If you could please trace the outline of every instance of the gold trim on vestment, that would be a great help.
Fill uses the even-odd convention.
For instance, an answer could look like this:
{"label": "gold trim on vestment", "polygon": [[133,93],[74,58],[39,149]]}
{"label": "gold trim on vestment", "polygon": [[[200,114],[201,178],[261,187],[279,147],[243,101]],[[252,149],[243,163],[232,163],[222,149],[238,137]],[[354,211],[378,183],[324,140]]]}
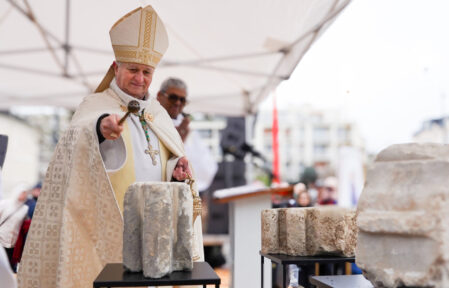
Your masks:
{"label": "gold trim on vestment", "polygon": [[167,162],[170,157],[171,154],[164,144],[159,140],[159,152],[161,164],[162,181],[171,181],[171,179],[166,179],[166,170]]}
{"label": "gold trim on vestment", "polygon": [[107,172],[121,213],[123,214],[124,204],[123,206],[124,197],[125,193],[130,185],[136,181],[135,173],[134,156],[130,130],[128,126],[127,122],[124,122],[124,127],[123,131],[121,135],[125,144],[126,153],[126,157],[124,165],[119,170],[111,172]]}
{"label": "gold trim on vestment", "polygon": [[97,93],[102,92],[107,89],[108,89],[112,80],[115,76],[113,65],[110,65],[110,66],[107,72],[102,80],[99,85],[94,92]]}

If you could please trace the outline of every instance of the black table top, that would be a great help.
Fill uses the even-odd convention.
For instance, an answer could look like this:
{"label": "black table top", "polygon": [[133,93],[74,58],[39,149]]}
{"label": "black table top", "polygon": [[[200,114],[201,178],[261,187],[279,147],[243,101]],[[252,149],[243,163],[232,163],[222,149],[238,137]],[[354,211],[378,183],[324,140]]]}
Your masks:
{"label": "black table top", "polygon": [[362,275],[336,275],[334,276],[311,276],[309,279],[310,283],[320,288],[345,288],[349,287],[354,288],[373,288],[374,286]]}
{"label": "black table top", "polygon": [[338,263],[351,262],[351,263],[355,262],[355,257],[345,257],[329,255],[309,256],[293,256],[281,254],[269,254],[260,252],[260,255],[270,259],[272,261],[279,264],[295,264],[304,265],[316,263]]}
{"label": "black table top", "polygon": [[156,279],[144,277],[142,272],[130,272],[125,269],[122,263],[111,263],[106,265],[95,280],[94,283],[94,287],[132,287],[155,286],[189,285],[197,285],[218,284],[222,283],[220,279],[207,262],[194,262],[193,269],[192,271],[176,271],[164,277]]}

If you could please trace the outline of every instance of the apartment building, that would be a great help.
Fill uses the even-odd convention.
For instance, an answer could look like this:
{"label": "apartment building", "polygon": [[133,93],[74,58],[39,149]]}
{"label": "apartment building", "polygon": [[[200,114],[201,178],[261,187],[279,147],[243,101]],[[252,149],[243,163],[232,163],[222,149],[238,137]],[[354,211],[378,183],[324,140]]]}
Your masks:
{"label": "apartment building", "polygon": [[[328,174],[334,174],[338,164],[339,151],[341,147],[355,147],[365,154],[364,142],[355,124],[342,119],[337,111],[327,111],[315,110],[308,106],[302,107],[291,107],[284,109],[279,109],[278,114],[279,130],[278,134],[279,144],[280,168],[281,178],[285,181],[298,181],[304,167],[313,166],[324,171]],[[259,112],[258,119],[255,129],[254,145],[258,151],[262,152],[269,162],[273,160],[272,145],[272,111],[267,110]]]}

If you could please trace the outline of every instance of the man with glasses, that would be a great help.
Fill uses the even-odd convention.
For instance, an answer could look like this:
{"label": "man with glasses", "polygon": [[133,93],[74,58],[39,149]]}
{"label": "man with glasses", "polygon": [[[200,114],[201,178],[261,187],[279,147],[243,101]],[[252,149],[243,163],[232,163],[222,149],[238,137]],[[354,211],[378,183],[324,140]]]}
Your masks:
{"label": "man with glasses", "polygon": [[218,169],[217,164],[210,150],[203,142],[199,134],[189,128],[190,121],[189,116],[182,111],[188,102],[187,99],[188,92],[187,85],[181,79],[172,77],[167,79],[161,84],[161,88],[157,95],[157,99],[166,110],[172,119],[174,124],[184,143],[186,155],[193,167],[198,190],[203,191],[209,187]]}
{"label": "man with glasses", "polygon": [[190,131],[189,126],[190,121],[189,117],[184,117],[187,115],[183,113],[183,109],[187,103],[187,87],[185,83],[180,79],[176,78],[167,78],[162,84],[160,90],[157,95],[157,99],[160,103],[166,110],[171,118],[176,120],[175,126],[179,133],[184,143]]}

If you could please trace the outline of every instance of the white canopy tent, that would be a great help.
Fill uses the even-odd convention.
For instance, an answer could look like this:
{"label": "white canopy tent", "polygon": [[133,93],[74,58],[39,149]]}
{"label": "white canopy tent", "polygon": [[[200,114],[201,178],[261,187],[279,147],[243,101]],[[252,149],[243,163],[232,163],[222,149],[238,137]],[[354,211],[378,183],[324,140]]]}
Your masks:
{"label": "white canopy tent", "polygon": [[259,103],[282,81],[288,78],[310,46],[351,0],[302,0],[280,1],[275,0],[217,1],[206,0],[186,1],[166,0],[162,1],[70,0],[4,0],[0,4],[0,110],[17,105],[46,105],[75,108],[86,94],[95,89],[114,59],[108,33],[115,20],[138,6],[152,5],[166,24],[170,43],[169,48],[156,72],[150,90],[152,94],[156,93],[161,83],[166,77],[173,76],[183,78],[188,83],[190,105],[186,108],[191,112],[203,112],[233,116],[253,114]]}

